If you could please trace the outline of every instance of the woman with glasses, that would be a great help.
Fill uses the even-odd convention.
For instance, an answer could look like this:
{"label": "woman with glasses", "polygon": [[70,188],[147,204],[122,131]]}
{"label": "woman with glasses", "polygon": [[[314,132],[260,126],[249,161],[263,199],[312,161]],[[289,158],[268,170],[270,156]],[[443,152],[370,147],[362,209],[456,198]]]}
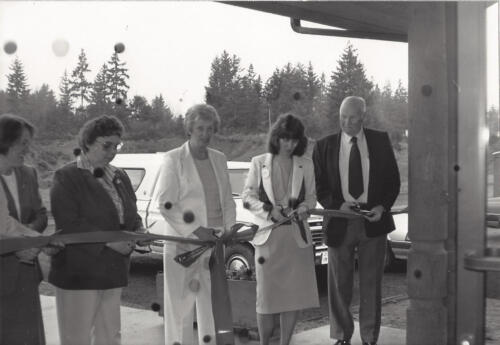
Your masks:
{"label": "woman with glasses", "polygon": [[[57,228],[64,234],[97,231],[143,231],[142,221],[137,212],[135,194],[130,181],[126,173],[110,164],[122,144],[123,126],[115,116],[101,116],[85,123],[79,133],[79,144],[81,151],[76,160],[59,169],[55,172],[51,194],[52,211]],[[130,255],[134,248],[134,242],[114,242],[103,244],[81,244],[68,246],[53,256],[48,280],[56,287],[56,302],[61,345],[73,344],[77,345],[98,344],[115,345],[121,343],[120,324],[120,302],[122,287],[127,285]]]}
{"label": "woman with glasses", "polygon": [[[25,236],[37,236],[44,231],[47,225],[47,212],[41,201],[38,186],[36,169],[24,165],[24,160],[29,151],[34,132],[34,127],[24,119],[15,115],[5,114],[0,116],[0,186],[1,212],[0,237]],[[0,344],[45,344],[44,331],[38,286],[42,278],[40,267],[37,259],[40,249],[28,249],[0,256]]]}
{"label": "woman with glasses", "polygon": [[[307,146],[307,140],[302,122],[292,114],[283,114],[277,120],[269,133],[268,153],[253,157],[243,192],[243,201],[247,207],[255,216],[254,223],[262,227],[277,223],[282,224],[271,231],[257,233],[252,242],[255,246],[257,293],[257,320],[261,345],[268,345],[275,327],[274,318],[279,315],[280,321],[281,345],[289,344],[293,333],[299,310],[309,308],[318,307],[319,303],[315,272],[312,237],[307,222],[308,210],[316,206],[316,197],[314,168],[311,159],[303,157]],[[292,220],[286,220],[293,211],[296,215]]]}

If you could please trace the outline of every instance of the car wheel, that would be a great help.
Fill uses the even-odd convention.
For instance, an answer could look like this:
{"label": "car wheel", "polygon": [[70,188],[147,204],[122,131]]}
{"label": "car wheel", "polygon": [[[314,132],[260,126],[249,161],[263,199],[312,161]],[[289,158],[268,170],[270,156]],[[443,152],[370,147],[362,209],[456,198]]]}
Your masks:
{"label": "car wheel", "polygon": [[239,243],[230,246],[226,248],[225,253],[226,270],[233,271],[233,272],[252,269],[253,271],[254,265],[254,251],[252,247],[248,245]]}

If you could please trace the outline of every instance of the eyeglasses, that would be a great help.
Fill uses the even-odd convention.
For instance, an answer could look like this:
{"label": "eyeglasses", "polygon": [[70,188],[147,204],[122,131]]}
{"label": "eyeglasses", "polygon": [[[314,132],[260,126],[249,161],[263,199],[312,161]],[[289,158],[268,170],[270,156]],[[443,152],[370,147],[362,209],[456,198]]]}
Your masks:
{"label": "eyeglasses", "polygon": [[119,151],[121,150],[123,146],[123,142],[121,142],[117,144],[112,142],[106,141],[102,141],[98,139],[96,139],[96,142],[99,142],[104,150],[109,151],[112,149],[116,149],[114,150]]}

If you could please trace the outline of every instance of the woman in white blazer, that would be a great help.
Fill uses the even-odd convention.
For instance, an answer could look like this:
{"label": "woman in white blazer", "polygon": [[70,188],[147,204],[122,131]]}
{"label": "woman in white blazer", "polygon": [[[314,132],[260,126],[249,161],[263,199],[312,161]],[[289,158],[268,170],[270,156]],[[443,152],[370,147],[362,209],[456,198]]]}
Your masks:
{"label": "woman in white blazer", "polygon": [[287,222],[269,232],[258,232],[252,241],[255,247],[257,290],[257,321],[262,345],[267,345],[274,329],[274,314],[280,314],[281,344],[289,344],[297,318],[299,310],[319,306],[318,294],[315,274],[312,238],[307,222],[308,210],[316,206],[314,167],[311,160],[302,156],[306,150],[307,140],[304,134],[304,127],[300,120],[291,114],[285,114],[280,116],[272,128],[269,136],[268,153],[253,158],[243,193],[243,203],[255,216],[254,222],[262,227],[282,221],[294,210],[298,216],[291,223]]}
{"label": "woman in white blazer", "polygon": [[[220,120],[216,110],[211,105],[199,104],[188,109],[185,117],[184,124],[189,140],[180,147],[172,150],[165,154],[159,177],[158,203],[160,211],[167,223],[165,234],[169,235],[206,240],[212,240],[230,228],[235,223],[236,213],[227,168],[227,160],[223,153],[208,147],[212,135],[217,132]],[[196,306],[199,344],[216,344],[216,338],[211,299],[211,286],[209,262],[211,251],[207,251],[195,262],[187,268],[174,261],[174,256],[197,247],[193,245],[168,242],[164,248],[164,287],[165,344],[194,344],[193,333],[193,325],[194,307]]]}

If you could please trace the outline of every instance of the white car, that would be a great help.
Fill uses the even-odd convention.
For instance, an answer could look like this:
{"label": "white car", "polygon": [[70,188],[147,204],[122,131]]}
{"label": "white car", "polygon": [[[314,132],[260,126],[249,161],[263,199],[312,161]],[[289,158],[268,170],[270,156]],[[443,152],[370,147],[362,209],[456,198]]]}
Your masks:
{"label": "white car", "polygon": [[[130,178],[137,197],[137,207],[145,225],[151,233],[163,234],[165,221],[159,212],[155,201],[160,166],[163,161],[162,157],[164,153],[145,153],[143,154],[117,154],[111,164],[124,170]],[[233,197],[236,204],[237,221],[248,222],[253,219],[249,211],[243,207],[241,195],[250,165],[249,162],[228,161],[228,168]],[[226,268],[232,270],[251,269],[254,265],[254,247],[250,242],[231,245],[226,248]],[[322,217],[314,216],[309,218],[309,223],[315,248],[315,264],[326,264],[328,260],[327,246],[323,244],[322,223]],[[163,254],[162,242],[156,242],[151,245],[153,255]]]}
{"label": "white car", "polygon": [[[393,209],[395,225],[396,229],[392,232],[388,234],[388,250],[386,256],[386,267],[391,266],[394,261],[394,259],[407,260],[409,251],[411,247],[411,242],[408,233],[408,208],[403,208],[401,209]],[[500,197],[491,197],[493,198],[488,198],[487,203],[486,222],[489,227],[500,227]]]}

